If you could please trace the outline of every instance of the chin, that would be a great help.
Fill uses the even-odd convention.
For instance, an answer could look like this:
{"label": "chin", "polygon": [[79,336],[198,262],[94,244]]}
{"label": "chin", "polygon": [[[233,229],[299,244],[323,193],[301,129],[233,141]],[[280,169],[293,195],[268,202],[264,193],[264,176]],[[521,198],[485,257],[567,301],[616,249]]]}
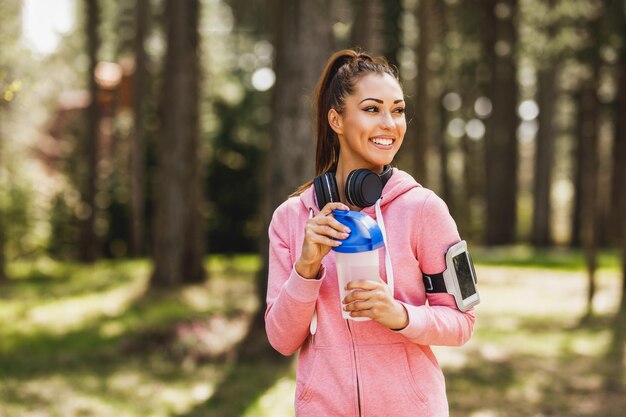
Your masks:
{"label": "chin", "polygon": [[394,152],[393,155],[388,156],[383,158],[379,156],[371,159],[371,163],[376,166],[383,166],[390,165],[392,162],[395,156],[396,152]]}

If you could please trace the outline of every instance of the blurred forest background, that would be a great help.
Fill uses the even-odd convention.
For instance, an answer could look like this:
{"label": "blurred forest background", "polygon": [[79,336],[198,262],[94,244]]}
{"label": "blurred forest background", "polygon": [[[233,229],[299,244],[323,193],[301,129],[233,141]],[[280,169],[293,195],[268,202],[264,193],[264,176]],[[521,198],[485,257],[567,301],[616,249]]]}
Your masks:
{"label": "blurred forest background", "polygon": [[[519,296],[531,282],[530,299],[559,307],[547,313],[554,327],[540,327],[538,315],[528,325],[528,304],[509,314],[518,321],[499,323],[507,303],[485,304],[485,332],[464,353],[480,352],[484,368],[453,372],[449,384],[452,411],[471,416],[562,415],[622,415],[625,405],[618,393],[623,389],[626,330],[626,0],[113,0],[3,0],[0,4],[0,294],[0,318],[7,324],[0,337],[0,415],[288,415],[293,393],[293,369],[267,347],[263,329],[268,223],[274,209],[298,186],[314,176],[314,145],[311,124],[311,93],[331,51],[354,46],[385,56],[398,68],[407,98],[409,127],[395,164],[444,198],[462,233],[475,249],[485,291],[495,299]],[[544,359],[554,353],[562,363],[536,362],[562,383],[540,399],[535,392],[544,386],[511,356],[517,346],[500,343],[526,325]],[[572,355],[546,333],[558,334],[566,344],[592,346],[584,385],[570,385]],[[493,407],[462,400],[485,390],[505,389],[510,381],[512,396],[492,394]],[[519,389],[513,371],[535,387]],[[132,386],[140,397],[121,393]],[[60,395],[76,399],[62,404]]]}

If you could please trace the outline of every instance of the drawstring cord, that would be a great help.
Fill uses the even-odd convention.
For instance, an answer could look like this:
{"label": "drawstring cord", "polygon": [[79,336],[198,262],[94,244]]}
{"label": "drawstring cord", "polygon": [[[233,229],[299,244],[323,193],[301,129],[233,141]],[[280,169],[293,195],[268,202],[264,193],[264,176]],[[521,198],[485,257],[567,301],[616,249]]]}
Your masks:
{"label": "drawstring cord", "polygon": [[376,219],[383,236],[383,241],[385,248],[385,263],[387,278],[387,284],[390,290],[392,297],[394,296],[394,279],[389,247],[384,223],[382,213],[380,206],[383,197],[377,200],[375,207],[376,211]]}
{"label": "drawstring cord", "polygon": [[[313,339],[313,336],[314,338],[317,328],[317,314],[316,309],[314,309],[310,324],[310,333]],[[309,207],[309,219],[313,218],[313,209]]]}

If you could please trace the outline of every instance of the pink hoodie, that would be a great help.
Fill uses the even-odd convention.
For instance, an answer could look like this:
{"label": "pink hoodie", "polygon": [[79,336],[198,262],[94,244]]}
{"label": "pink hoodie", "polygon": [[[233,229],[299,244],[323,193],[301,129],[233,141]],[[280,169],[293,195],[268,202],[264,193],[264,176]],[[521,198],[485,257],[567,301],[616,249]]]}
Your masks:
{"label": "pink hoodie", "polygon": [[[312,187],[298,197],[290,198],[275,210],[269,230],[270,242],[269,275],[266,318],[266,330],[270,342],[275,349],[286,356],[300,351],[297,369],[295,408],[298,417],[357,416],[364,417],[449,416],[443,374],[429,345],[462,345],[472,336],[475,319],[473,308],[465,313],[458,310],[450,294],[426,294],[422,280],[422,271],[429,274],[442,272],[445,268],[444,254],[449,247],[460,240],[456,226],[444,202],[431,191],[422,187],[407,173],[395,169],[384,189],[381,205],[395,280],[395,298],[404,304],[409,314],[409,324],[404,330],[392,331],[374,321],[356,322],[342,318],[334,254],[333,250],[324,258],[320,280],[307,280],[297,274],[293,266],[300,255],[309,208],[318,212]],[[379,251],[380,277],[386,281],[384,248]],[[309,327],[315,309],[318,317],[316,336],[310,336]],[[375,219],[375,207],[369,207],[361,211]]]}

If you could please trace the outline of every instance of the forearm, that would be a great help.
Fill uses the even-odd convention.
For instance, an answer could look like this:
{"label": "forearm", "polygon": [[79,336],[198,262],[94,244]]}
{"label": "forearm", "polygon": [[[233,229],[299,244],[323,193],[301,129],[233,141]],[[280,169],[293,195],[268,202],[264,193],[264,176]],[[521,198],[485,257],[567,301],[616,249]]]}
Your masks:
{"label": "forearm", "polygon": [[[277,297],[272,300],[268,300],[268,307],[266,311],[266,330],[270,343],[276,350],[285,355],[291,355],[298,350],[309,334],[309,327],[314,311],[322,280],[316,280],[306,279],[298,274],[294,267],[289,278],[282,287]],[[320,271],[320,279],[326,274],[323,266]]]}
{"label": "forearm", "polygon": [[[403,329],[398,331],[414,343],[426,345],[460,346],[467,342],[471,337],[473,332],[475,321],[475,317],[474,308],[464,312],[459,311],[454,304],[444,303],[436,305],[415,306],[404,304],[409,316],[409,324]],[[443,298],[448,295],[442,295]]]}

